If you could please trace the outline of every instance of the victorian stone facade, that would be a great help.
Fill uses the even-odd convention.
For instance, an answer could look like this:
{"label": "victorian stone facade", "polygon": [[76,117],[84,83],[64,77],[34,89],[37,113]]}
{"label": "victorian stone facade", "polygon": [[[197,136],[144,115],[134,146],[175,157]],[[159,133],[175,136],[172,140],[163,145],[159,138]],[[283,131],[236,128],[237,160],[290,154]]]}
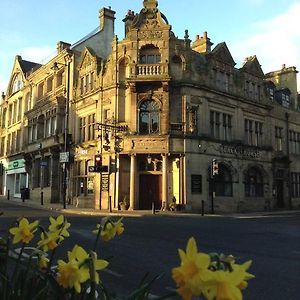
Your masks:
{"label": "victorian stone facade", "polygon": [[[72,46],[61,43],[62,48],[54,59],[27,75],[20,91],[25,95],[27,90],[38,89],[40,80],[47,89],[49,80],[53,77],[53,94],[44,100],[31,102],[31,109],[25,110],[23,136],[25,142],[22,151],[25,159],[31,198],[38,201],[41,190],[45,191],[46,201],[55,202],[61,199],[62,173],[67,171],[68,201],[82,207],[93,207],[97,209],[120,209],[120,203],[127,199],[129,209],[167,209],[173,203],[188,210],[197,211],[204,207],[205,211],[229,212],[300,207],[300,118],[295,68],[284,66],[279,70],[265,75],[256,56],[247,57],[242,67],[238,69],[225,42],[214,46],[206,32],[191,42],[187,31],[182,39],[175,36],[165,15],[159,10],[157,0],[144,0],[141,13],[128,12],[124,19],[125,38],[120,40],[113,34],[114,11],[103,8],[101,28],[97,33]],[[95,154],[101,154],[103,169],[102,173],[93,172]],[[71,76],[62,77],[63,86],[70,92],[66,97],[66,90],[56,91],[59,70]],[[71,159],[64,164],[58,155],[68,149]],[[34,124],[44,129],[36,132],[36,140],[31,140]],[[8,92],[5,98],[8,103],[17,97]],[[56,61],[61,67],[53,73],[51,68]],[[48,178],[47,192],[45,185],[45,166]],[[37,178],[44,181],[42,186],[36,186]],[[212,161],[217,164],[217,171],[212,170]],[[50,120],[55,116],[53,133]],[[8,153],[3,159],[12,159]],[[2,110],[8,105],[2,103]],[[64,124],[68,120],[67,131]]]}

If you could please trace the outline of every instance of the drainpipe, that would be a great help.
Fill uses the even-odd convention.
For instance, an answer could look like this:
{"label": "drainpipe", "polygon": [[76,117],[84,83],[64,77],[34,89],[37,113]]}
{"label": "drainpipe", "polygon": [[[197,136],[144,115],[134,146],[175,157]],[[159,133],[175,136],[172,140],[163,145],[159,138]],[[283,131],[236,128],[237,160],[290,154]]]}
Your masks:
{"label": "drainpipe", "polygon": [[291,163],[290,159],[290,155],[289,138],[289,118],[290,114],[287,112],[285,113],[286,125],[286,148],[288,163],[288,175],[287,180],[288,180],[287,184],[288,188],[288,201],[289,209],[292,209],[292,202],[291,195],[292,187],[291,178],[291,174],[290,163]]}

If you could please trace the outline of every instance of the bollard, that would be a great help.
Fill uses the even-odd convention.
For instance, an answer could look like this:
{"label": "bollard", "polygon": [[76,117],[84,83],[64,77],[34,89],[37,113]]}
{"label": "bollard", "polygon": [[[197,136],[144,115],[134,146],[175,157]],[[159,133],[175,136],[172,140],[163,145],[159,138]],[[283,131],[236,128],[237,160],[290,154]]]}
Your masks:
{"label": "bollard", "polygon": [[41,191],[41,204],[43,207],[44,204],[43,191]]}
{"label": "bollard", "polygon": [[204,200],[201,200],[201,215],[204,216]]}
{"label": "bollard", "polygon": [[7,200],[10,200],[10,190],[8,188],[7,193]]}
{"label": "bollard", "polygon": [[21,196],[22,202],[25,202],[25,193],[23,189],[21,192]]}
{"label": "bollard", "polygon": [[152,214],[155,214],[155,205],[153,201],[152,204]]}

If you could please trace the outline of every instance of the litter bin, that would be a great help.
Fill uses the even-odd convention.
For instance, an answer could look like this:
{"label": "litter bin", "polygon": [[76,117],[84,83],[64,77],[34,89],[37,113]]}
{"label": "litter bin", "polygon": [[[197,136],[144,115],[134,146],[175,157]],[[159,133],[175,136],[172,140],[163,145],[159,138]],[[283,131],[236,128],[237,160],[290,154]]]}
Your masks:
{"label": "litter bin", "polygon": [[21,188],[21,198],[25,200],[25,199],[29,199],[30,197],[30,195],[29,188]]}

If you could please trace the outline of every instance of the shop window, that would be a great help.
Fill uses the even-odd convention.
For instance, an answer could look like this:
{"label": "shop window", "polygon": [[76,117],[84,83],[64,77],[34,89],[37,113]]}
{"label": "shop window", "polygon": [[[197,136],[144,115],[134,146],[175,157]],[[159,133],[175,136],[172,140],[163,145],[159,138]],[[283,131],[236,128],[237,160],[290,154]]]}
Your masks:
{"label": "shop window", "polygon": [[143,102],[140,106],[139,113],[139,133],[142,134],[154,134],[159,133],[160,112],[158,103],[156,101],[152,100],[148,100]]}
{"label": "shop window", "polygon": [[258,169],[254,167],[248,170],[245,177],[245,196],[248,197],[262,197],[264,196],[263,187],[263,177],[259,169]]}

